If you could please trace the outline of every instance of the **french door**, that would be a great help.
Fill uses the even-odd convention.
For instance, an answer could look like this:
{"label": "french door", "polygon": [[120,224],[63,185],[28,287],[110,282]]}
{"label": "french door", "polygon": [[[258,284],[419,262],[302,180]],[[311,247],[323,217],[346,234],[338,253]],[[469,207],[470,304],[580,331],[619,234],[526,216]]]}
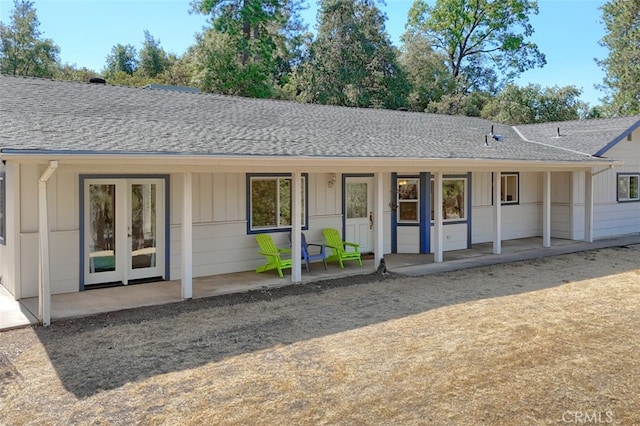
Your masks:
{"label": "french door", "polygon": [[345,241],[353,242],[360,245],[360,251],[364,253],[369,253],[373,251],[373,240],[374,236],[373,223],[373,177],[347,177],[345,180]]}
{"label": "french door", "polygon": [[126,285],[133,280],[164,276],[165,242],[165,218],[164,179],[146,178],[124,179],[101,179],[84,179],[84,285],[92,285],[106,283],[121,283]]}

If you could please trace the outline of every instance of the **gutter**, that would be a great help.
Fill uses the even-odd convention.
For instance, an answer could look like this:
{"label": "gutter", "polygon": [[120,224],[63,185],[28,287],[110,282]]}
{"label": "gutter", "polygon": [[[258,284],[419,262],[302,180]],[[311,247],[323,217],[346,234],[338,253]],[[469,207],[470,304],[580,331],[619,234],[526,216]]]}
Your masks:
{"label": "gutter", "polygon": [[49,326],[51,321],[51,298],[50,275],[50,261],[49,238],[47,191],[47,182],[54,173],[58,167],[58,161],[51,160],[48,167],[41,176],[38,183],[38,195],[39,243],[39,319],[43,326]]}
{"label": "gutter", "polygon": [[234,168],[245,171],[250,167],[260,170],[280,170],[291,167],[293,161],[300,167],[307,167],[316,171],[335,172],[337,168],[344,168],[362,170],[373,167],[386,171],[397,171],[402,168],[460,169],[464,168],[470,171],[493,170],[497,167],[503,168],[522,167],[539,170],[566,168],[574,169],[579,168],[603,167],[624,164],[621,161],[590,156],[583,153],[579,153],[584,160],[560,160],[480,158],[408,157],[350,157],[266,155],[236,155],[156,153],[130,153],[120,152],[95,154],[95,152],[77,151],[5,150],[0,153],[0,158],[29,163],[40,163],[49,159],[53,155],[69,164],[78,164],[123,165],[123,160],[154,166],[170,167],[175,170],[200,166],[226,168],[230,170]]}

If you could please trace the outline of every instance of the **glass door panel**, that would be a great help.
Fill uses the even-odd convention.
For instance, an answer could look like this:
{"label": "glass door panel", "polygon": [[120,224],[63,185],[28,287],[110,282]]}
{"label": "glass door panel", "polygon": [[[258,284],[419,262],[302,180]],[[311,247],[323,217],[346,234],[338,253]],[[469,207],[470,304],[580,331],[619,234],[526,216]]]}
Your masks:
{"label": "glass door panel", "polygon": [[346,201],[346,213],[348,219],[366,218],[368,210],[367,183],[346,183],[346,190],[348,195]]}
{"label": "glass door panel", "polygon": [[90,184],[89,189],[89,252],[90,272],[95,273],[116,271],[116,235],[115,231],[116,227],[116,186],[113,184]]}
{"label": "glass door panel", "polygon": [[164,181],[159,179],[132,179],[127,181],[128,186],[127,213],[127,262],[126,279],[133,280],[160,277],[164,277],[164,225],[165,221],[164,210]]}
{"label": "glass door panel", "polygon": [[131,268],[134,269],[156,267],[157,237],[156,206],[156,184],[152,183],[150,184],[132,184],[131,189]]}

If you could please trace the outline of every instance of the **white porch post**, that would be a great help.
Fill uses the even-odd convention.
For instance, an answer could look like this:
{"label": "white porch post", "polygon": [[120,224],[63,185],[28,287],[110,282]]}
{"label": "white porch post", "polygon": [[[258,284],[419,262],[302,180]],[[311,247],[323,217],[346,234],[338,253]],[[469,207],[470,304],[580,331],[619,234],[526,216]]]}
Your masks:
{"label": "white porch post", "polygon": [[585,209],[585,218],[584,241],[589,243],[593,242],[593,176],[591,170],[587,170],[585,173],[585,199],[584,203]]}
{"label": "white porch post", "polygon": [[439,263],[443,262],[443,219],[442,208],[443,196],[442,192],[443,180],[443,175],[440,171],[434,173],[434,248],[434,262]]}
{"label": "white porch post", "polygon": [[192,214],[193,210],[192,199],[192,172],[184,172],[183,193],[182,228],[182,254],[181,258],[182,264],[181,295],[183,299],[191,299],[193,294],[192,286],[193,270],[193,223]]}
{"label": "white porch post", "polygon": [[551,246],[551,172],[547,171],[548,172],[544,172],[543,195],[543,247],[547,248]]}
{"label": "white porch post", "polygon": [[292,226],[291,233],[292,255],[292,275],[291,279],[293,284],[302,282],[301,276],[302,260],[301,238],[302,220],[303,209],[302,208],[302,180],[300,171],[294,171],[292,178]]}
{"label": "white porch post", "polygon": [[384,203],[384,173],[380,172],[375,174],[374,221],[374,242],[373,246],[374,252],[374,266],[377,270],[384,255],[384,223],[383,219],[384,209],[383,205]]}
{"label": "white porch post", "polygon": [[494,171],[494,198],[493,221],[493,254],[497,255],[501,254],[501,171]]}
{"label": "white porch post", "polygon": [[55,172],[58,166],[58,161],[50,161],[49,166],[41,176],[38,185],[38,201],[39,239],[39,320],[43,326],[49,326],[51,321],[51,299],[50,276],[49,228],[48,223],[47,181]]}

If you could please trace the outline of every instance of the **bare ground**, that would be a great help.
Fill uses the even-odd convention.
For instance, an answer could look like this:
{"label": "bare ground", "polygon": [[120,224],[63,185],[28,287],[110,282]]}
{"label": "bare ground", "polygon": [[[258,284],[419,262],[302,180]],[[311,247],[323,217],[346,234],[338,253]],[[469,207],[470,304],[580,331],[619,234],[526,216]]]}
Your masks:
{"label": "bare ground", "polygon": [[0,333],[0,424],[401,424],[640,424],[640,246],[592,251],[416,278],[372,275],[131,310],[53,323],[51,327],[28,328]]}

